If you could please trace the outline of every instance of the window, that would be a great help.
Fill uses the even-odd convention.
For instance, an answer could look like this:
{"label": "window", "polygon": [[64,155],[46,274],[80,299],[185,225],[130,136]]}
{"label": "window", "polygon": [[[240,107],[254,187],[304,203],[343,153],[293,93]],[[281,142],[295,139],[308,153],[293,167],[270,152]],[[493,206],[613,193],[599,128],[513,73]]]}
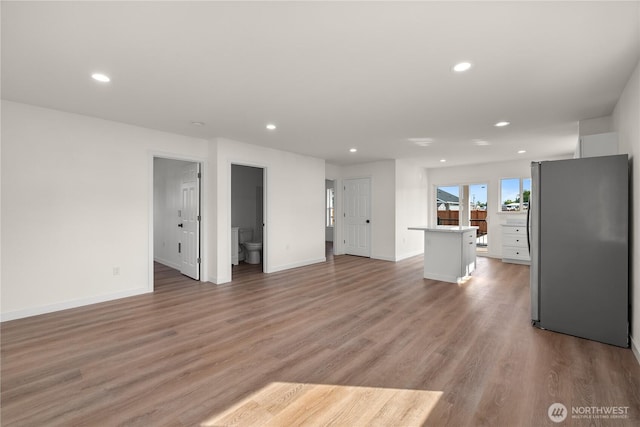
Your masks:
{"label": "window", "polygon": [[528,210],[529,198],[531,190],[531,178],[508,178],[504,179],[501,179],[501,212],[525,212]]}
{"label": "window", "polygon": [[438,225],[459,225],[460,195],[460,188],[457,186],[438,186],[436,190],[437,222]]}
{"label": "window", "polygon": [[328,188],[326,191],[326,198],[327,196],[326,203],[326,227],[333,227],[335,223],[334,212],[334,201],[335,195],[334,188]]}

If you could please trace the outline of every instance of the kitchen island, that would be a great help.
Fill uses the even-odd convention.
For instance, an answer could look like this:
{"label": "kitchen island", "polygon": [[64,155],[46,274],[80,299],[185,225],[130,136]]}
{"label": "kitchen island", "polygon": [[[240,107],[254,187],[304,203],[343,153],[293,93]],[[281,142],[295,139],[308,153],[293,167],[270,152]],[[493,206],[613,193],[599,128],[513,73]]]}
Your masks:
{"label": "kitchen island", "polygon": [[476,262],[476,238],[477,226],[421,226],[417,227],[409,227],[409,230],[424,231],[424,278],[454,283],[458,283],[474,271]]}

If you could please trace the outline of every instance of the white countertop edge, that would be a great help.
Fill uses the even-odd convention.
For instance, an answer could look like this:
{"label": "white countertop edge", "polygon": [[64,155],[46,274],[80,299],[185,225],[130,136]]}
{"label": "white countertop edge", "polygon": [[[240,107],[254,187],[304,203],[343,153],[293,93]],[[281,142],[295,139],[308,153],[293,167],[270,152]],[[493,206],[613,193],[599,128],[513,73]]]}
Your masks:
{"label": "white countertop edge", "polygon": [[432,227],[426,226],[418,226],[414,227],[410,227],[407,229],[412,230],[424,231],[437,232],[461,233],[472,230],[476,230],[480,227],[476,226],[430,226]]}

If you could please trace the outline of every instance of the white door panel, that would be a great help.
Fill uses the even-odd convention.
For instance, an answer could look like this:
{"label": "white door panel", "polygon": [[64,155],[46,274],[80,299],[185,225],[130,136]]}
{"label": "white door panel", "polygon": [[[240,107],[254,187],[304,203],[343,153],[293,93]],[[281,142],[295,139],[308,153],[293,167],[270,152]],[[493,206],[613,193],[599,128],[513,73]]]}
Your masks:
{"label": "white door panel", "polygon": [[198,176],[199,168],[199,164],[191,164],[184,169],[181,187],[182,210],[181,209],[178,227],[180,227],[181,232],[180,241],[181,273],[194,279],[199,280],[199,225],[200,221],[199,214],[199,180]]}
{"label": "white door panel", "polygon": [[344,190],[345,210],[345,253],[354,255],[370,257],[370,240],[371,230],[370,217],[371,213],[370,192],[370,178],[363,178],[361,179],[355,179],[345,180]]}

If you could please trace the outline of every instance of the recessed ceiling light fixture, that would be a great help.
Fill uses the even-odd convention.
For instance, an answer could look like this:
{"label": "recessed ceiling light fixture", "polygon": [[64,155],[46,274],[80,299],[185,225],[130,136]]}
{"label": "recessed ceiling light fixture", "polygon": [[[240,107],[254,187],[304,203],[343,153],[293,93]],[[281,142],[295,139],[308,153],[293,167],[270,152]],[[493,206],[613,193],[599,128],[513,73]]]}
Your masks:
{"label": "recessed ceiling light fixture", "polygon": [[439,160],[441,163],[445,163],[446,161],[446,159],[441,159]]}
{"label": "recessed ceiling light fixture", "polygon": [[461,62],[456,64],[453,68],[453,71],[458,72],[458,73],[468,71],[472,66],[473,65],[469,62],[468,62],[464,61],[466,62]]}
{"label": "recessed ceiling light fixture", "polygon": [[516,153],[521,154],[527,153],[526,152],[526,150],[520,150]]}
{"label": "recessed ceiling light fixture", "polygon": [[194,126],[201,127],[205,125],[205,123],[200,121],[193,121],[190,123]]}
{"label": "recessed ceiling light fixture", "polygon": [[357,152],[357,149],[356,148],[352,148],[349,150],[352,154],[353,153]]}
{"label": "recessed ceiling light fixture", "polygon": [[276,129],[276,125],[271,123],[270,123],[266,125],[266,129],[270,130],[274,130]]}
{"label": "recessed ceiling light fixture", "polygon": [[487,140],[476,139],[472,141],[474,142],[473,143],[478,146],[486,146],[490,145],[490,142],[486,141]]}
{"label": "recessed ceiling light fixture", "polygon": [[434,142],[434,138],[422,137],[417,137],[413,138],[408,138],[408,142],[409,141],[416,145],[423,147],[427,147]]}
{"label": "recessed ceiling light fixture", "polygon": [[495,127],[504,127],[510,125],[510,122],[506,121],[500,121],[494,124]]}
{"label": "recessed ceiling light fixture", "polygon": [[93,79],[99,82],[106,83],[110,82],[110,78],[106,75],[101,73],[95,73],[90,76],[93,78]]}

